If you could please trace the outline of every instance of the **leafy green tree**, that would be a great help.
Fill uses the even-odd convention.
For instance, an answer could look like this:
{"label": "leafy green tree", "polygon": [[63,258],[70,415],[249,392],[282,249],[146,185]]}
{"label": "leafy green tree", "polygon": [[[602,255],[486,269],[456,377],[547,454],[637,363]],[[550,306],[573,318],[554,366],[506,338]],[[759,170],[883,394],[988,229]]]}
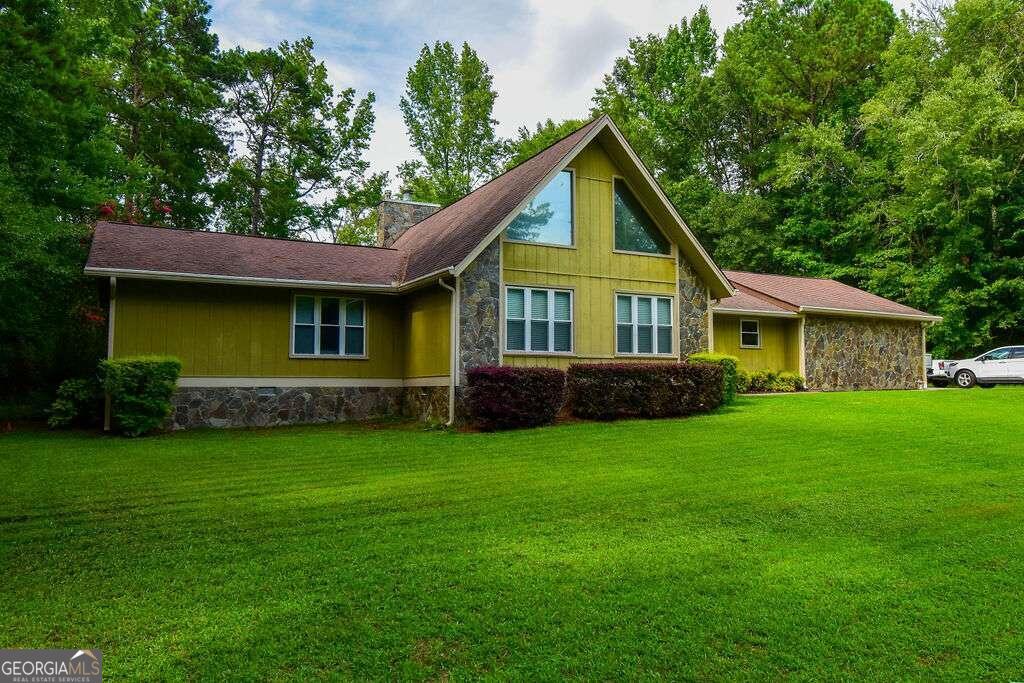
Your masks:
{"label": "leafy green tree", "polygon": [[945,356],[975,352],[996,344],[1019,342],[1024,334],[1024,154],[1024,109],[1021,99],[1024,65],[1019,46],[1024,30],[1024,6],[1012,0],[962,0],[941,11],[936,21],[917,21],[898,32],[885,57],[886,86],[863,107],[868,138],[875,140],[888,172],[889,194],[880,205],[884,221],[881,226],[891,247],[886,251],[867,255],[875,268],[869,283],[881,293],[906,293],[910,300],[946,317],[931,335],[937,352]]}
{"label": "leafy green tree", "polygon": [[550,118],[542,123],[538,121],[534,130],[522,125],[517,131],[517,136],[507,142],[505,170],[515,167],[583,126],[585,122],[579,119],[567,119],[557,124]]}
{"label": "leafy green tree", "polygon": [[608,113],[615,119],[648,165],[664,182],[679,181],[697,174],[704,175],[723,188],[729,186],[728,169],[715,144],[719,140],[722,116],[711,76],[717,61],[718,41],[706,7],[701,7],[690,20],[669,27],[664,36],[652,34],[630,40],[626,56],[618,59],[593,97],[594,114]]}
{"label": "leafy green tree", "polygon": [[458,55],[450,42],[437,42],[434,46],[424,45],[416,62],[407,72],[406,87],[400,105],[411,142],[421,159],[404,163],[398,171],[405,187],[417,200],[451,204],[497,173],[501,163],[502,145],[496,138],[492,113],[497,94],[492,87],[493,79],[486,64],[468,44],[464,43]]}
{"label": "leafy green tree", "polygon": [[95,287],[86,284],[81,269],[87,246],[88,230],[84,224],[112,189],[109,180],[118,165],[115,148],[106,134],[106,113],[98,93],[81,69],[82,63],[99,55],[105,47],[104,35],[72,12],[65,3],[54,0],[27,0],[0,9],[0,61],[5,67],[0,83],[0,223],[0,361],[0,395],[24,398],[24,392],[54,387],[57,381],[95,363],[105,330]]}
{"label": "leafy green tree", "polygon": [[213,211],[211,197],[213,176],[225,168],[225,148],[216,125],[221,106],[217,37],[210,32],[209,7],[204,0],[111,0],[107,10],[119,20],[103,24],[111,32],[104,52],[88,65],[109,113],[109,132],[122,158],[118,192],[123,202],[123,213],[129,220],[197,229],[207,228]]}
{"label": "leafy green tree", "polygon": [[233,50],[224,56],[225,70],[229,78],[227,101],[230,123],[238,134],[227,176],[218,188],[219,222],[226,231],[282,237],[335,235],[342,214],[378,203],[384,176],[367,176],[369,164],[363,157],[374,128],[373,93],[358,101],[351,87],[336,94],[328,80],[326,67],[313,56],[313,41],[309,37],[294,43],[282,42],[277,48],[258,51]]}

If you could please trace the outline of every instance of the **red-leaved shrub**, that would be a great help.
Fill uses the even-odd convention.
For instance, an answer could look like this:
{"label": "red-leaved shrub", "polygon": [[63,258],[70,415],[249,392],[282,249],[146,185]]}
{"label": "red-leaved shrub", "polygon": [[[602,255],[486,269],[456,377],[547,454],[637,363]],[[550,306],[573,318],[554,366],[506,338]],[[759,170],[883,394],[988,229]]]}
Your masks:
{"label": "red-leaved shrub", "polygon": [[721,404],[723,396],[723,371],[721,366],[705,363],[616,363],[612,364],[572,364],[567,373],[567,398],[573,414],[580,418],[600,420],[610,420],[626,418],[653,418],[672,417],[710,411]]}
{"label": "red-leaved shrub", "polygon": [[486,366],[468,370],[467,408],[471,419],[476,426],[484,430],[499,430],[538,426],[552,423],[563,403],[565,394],[565,373],[560,370],[547,368]]}

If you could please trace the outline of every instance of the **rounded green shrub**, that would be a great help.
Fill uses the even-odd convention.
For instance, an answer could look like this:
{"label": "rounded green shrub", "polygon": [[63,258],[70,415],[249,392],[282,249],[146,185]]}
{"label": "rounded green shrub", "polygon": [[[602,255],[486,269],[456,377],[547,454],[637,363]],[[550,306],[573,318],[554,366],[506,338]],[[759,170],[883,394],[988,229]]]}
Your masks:
{"label": "rounded green shrub", "polygon": [[124,435],[133,436],[144,434],[160,427],[171,413],[171,401],[181,369],[181,363],[177,358],[161,356],[140,356],[103,360],[100,364],[100,373],[105,391],[110,399],[112,427]]}
{"label": "rounded green shrub", "polygon": [[722,404],[729,404],[733,402],[738,392],[738,376],[739,370],[737,358],[731,355],[708,352],[689,354],[688,361],[696,363],[709,363],[721,365],[723,373],[723,389]]}

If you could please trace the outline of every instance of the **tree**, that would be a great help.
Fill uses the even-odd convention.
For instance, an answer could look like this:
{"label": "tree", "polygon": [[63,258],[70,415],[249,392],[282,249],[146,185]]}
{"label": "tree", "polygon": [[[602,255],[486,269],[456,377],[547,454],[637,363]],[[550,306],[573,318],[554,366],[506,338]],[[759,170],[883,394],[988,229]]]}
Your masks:
{"label": "tree", "polygon": [[508,141],[505,154],[505,170],[515,167],[583,126],[585,122],[579,119],[567,119],[557,124],[549,118],[542,123],[538,122],[532,131],[526,126],[521,126],[517,131],[516,137]]}
{"label": "tree", "polygon": [[258,51],[233,50],[225,55],[225,69],[229,76],[227,104],[231,124],[239,132],[226,179],[220,184],[217,195],[220,205],[219,224],[230,232],[281,237],[335,235],[341,214],[377,204],[385,177],[377,175],[366,178],[369,165],[363,157],[374,128],[373,93],[358,101],[351,87],[335,95],[324,65],[313,56],[313,40],[306,38],[294,43],[282,42],[277,48]]}
{"label": "tree", "polygon": [[109,112],[110,134],[121,155],[118,192],[123,202],[123,213],[129,220],[196,229],[207,229],[213,210],[211,199],[213,177],[224,169],[226,148],[217,131],[217,119],[221,106],[217,37],[210,32],[209,7],[204,0],[111,0],[108,12],[119,20],[107,24],[112,32],[103,54],[89,66]]}
{"label": "tree", "polygon": [[879,207],[889,249],[869,255],[874,269],[869,283],[880,292],[906,292],[913,302],[942,314],[945,319],[931,334],[937,352],[944,355],[973,353],[997,344],[1018,342],[1024,333],[1024,178],[1024,107],[1021,100],[1024,65],[1018,46],[1024,33],[1024,6],[1012,0],[964,0],[899,30],[884,58],[886,86],[864,106],[864,122],[885,167],[889,193]]}
{"label": "tree", "polygon": [[421,158],[401,165],[399,174],[405,186],[417,200],[451,204],[494,175],[500,167],[502,147],[495,134],[492,113],[497,94],[492,88],[492,77],[486,64],[466,42],[457,56],[450,42],[438,42],[432,47],[424,45],[416,62],[407,72],[406,87],[400,105],[411,143]]}
{"label": "tree", "polygon": [[28,0],[0,9],[0,61],[4,66],[4,78],[0,80],[0,237],[0,367],[0,394],[25,400],[27,392],[47,391],[59,380],[94,364],[104,332],[104,319],[98,308],[97,289],[86,282],[81,270],[87,248],[88,230],[84,224],[94,216],[94,209],[113,190],[109,180],[118,166],[115,148],[107,135],[105,111],[99,94],[81,67],[105,49],[104,35],[56,0]]}

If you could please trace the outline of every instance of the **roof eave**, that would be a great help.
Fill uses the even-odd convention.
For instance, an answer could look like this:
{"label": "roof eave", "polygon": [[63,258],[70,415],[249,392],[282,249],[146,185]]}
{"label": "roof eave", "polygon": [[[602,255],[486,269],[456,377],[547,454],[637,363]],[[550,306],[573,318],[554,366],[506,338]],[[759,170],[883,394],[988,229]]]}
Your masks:
{"label": "roof eave", "polygon": [[323,289],[388,293],[398,293],[399,288],[394,282],[386,284],[342,282],[319,280],[309,280],[282,278],[269,278],[161,271],[86,266],[83,271],[86,275],[102,277],[116,276],[124,278],[212,284],[229,284],[274,287],[283,287],[305,289]]}
{"label": "roof eave", "polygon": [[719,313],[729,315],[747,315],[768,317],[791,318],[798,318],[799,314],[787,311],[767,311],[751,309],[727,308],[721,308],[716,306],[712,308],[713,313],[717,314]]}
{"label": "roof eave", "polygon": [[807,314],[832,315],[858,317],[868,317],[936,323],[941,322],[943,318],[923,313],[918,314],[875,311],[860,309],[847,309],[811,306],[800,306],[800,312]]}

